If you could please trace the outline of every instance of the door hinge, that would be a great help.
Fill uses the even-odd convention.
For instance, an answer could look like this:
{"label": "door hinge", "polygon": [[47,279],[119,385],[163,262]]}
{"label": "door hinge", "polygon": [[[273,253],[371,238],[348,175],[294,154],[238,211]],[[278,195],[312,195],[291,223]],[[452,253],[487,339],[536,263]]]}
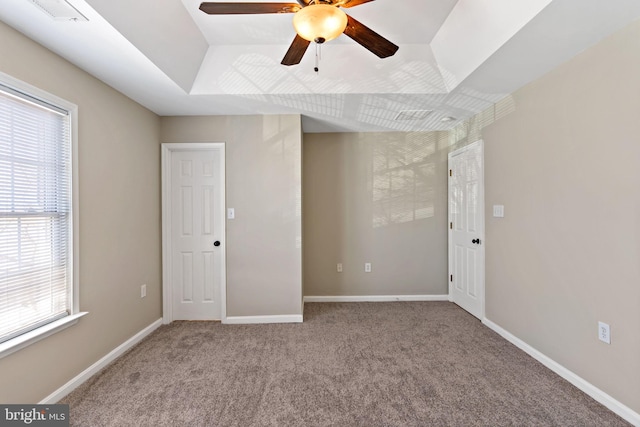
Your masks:
{"label": "door hinge", "polygon": [[453,282],[453,276],[451,273],[450,277],[450,281]]}
{"label": "door hinge", "polygon": [[449,173],[450,178],[452,175],[452,171],[450,168]]}
{"label": "door hinge", "polygon": [[454,223],[450,222],[450,229],[453,229],[453,224]]}

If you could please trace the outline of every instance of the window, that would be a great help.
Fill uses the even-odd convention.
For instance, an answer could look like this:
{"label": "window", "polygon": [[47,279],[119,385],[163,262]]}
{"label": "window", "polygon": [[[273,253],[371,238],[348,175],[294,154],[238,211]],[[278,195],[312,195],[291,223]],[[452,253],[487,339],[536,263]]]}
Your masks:
{"label": "window", "polygon": [[74,261],[73,172],[72,117],[75,113],[74,105],[60,106],[59,102],[17,89],[15,85],[6,84],[0,75],[0,354],[29,344],[45,333],[49,335],[78,317],[76,290],[74,286]]}

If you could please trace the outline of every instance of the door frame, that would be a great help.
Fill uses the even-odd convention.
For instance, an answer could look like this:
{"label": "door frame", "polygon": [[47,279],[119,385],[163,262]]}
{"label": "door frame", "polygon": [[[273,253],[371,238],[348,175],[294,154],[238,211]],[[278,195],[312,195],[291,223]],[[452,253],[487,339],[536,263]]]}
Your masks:
{"label": "door frame", "polygon": [[[485,310],[486,306],[486,283],[485,279],[486,275],[486,254],[485,215],[486,210],[485,201],[485,183],[484,144],[484,140],[480,139],[472,143],[448,153],[447,172],[451,169],[451,159],[477,146],[480,146],[480,151],[482,163],[482,171],[480,191],[482,202],[482,208],[481,217],[482,215],[480,237],[482,240],[481,251],[482,273],[481,282],[482,280],[482,291],[480,297],[481,301],[480,320],[486,319],[486,314]],[[452,220],[450,208],[451,206],[451,187],[449,177],[447,177],[447,197],[447,207],[448,219],[447,223],[448,239],[448,275],[447,279],[448,287],[448,300],[453,303],[453,287],[450,278],[454,271],[452,251],[453,247],[453,231],[449,225]]]}
{"label": "door frame", "polygon": [[162,316],[163,324],[168,324],[173,321],[172,302],[173,291],[171,253],[172,246],[171,237],[171,171],[172,153],[180,151],[210,151],[219,150],[221,154],[221,169],[219,174],[222,203],[222,214],[225,219],[220,238],[224,243],[221,258],[222,274],[220,286],[220,314],[222,323],[226,322],[226,202],[225,167],[226,159],[224,142],[205,142],[201,143],[161,143],[162,216],[162,288],[163,310]]}

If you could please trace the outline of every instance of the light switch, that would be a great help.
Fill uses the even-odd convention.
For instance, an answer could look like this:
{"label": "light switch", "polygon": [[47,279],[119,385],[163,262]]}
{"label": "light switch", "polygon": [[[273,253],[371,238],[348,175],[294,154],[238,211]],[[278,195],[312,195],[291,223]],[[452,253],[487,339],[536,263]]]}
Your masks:
{"label": "light switch", "polygon": [[501,218],[504,217],[504,205],[493,205],[493,217]]}
{"label": "light switch", "polygon": [[234,219],[235,217],[235,212],[234,208],[228,208],[227,211],[227,219]]}

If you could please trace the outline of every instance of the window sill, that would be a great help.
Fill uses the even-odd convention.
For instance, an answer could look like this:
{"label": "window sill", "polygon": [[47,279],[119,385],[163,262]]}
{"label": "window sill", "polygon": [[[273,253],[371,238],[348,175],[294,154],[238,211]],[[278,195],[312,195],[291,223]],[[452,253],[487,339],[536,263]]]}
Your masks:
{"label": "window sill", "polygon": [[81,312],[76,314],[70,315],[45,325],[39,328],[16,337],[0,344],[0,359],[56,333],[61,331],[77,323],[79,319],[89,312]]}

